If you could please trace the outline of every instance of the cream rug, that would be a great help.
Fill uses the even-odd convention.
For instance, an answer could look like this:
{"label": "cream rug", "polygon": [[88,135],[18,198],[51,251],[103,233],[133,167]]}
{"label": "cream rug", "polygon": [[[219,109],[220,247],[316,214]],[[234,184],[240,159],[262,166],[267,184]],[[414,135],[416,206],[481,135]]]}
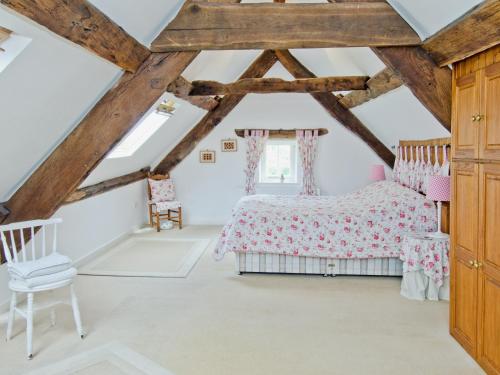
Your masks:
{"label": "cream rug", "polygon": [[26,375],[95,375],[99,374],[114,375],[172,375],[172,373],[145,357],[126,346],[119,343],[111,343],[66,359],[51,365],[26,373]]}
{"label": "cream rug", "polygon": [[181,278],[186,277],[209,245],[210,239],[175,238],[153,237],[138,237],[129,238],[115,246],[86,265],[80,268],[79,274],[86,275],[140,277]]}

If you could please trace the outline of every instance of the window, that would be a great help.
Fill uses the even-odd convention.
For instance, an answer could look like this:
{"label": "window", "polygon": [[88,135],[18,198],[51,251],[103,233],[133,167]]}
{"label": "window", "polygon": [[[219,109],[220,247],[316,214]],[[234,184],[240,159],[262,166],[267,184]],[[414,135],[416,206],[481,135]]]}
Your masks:
{"label": "window", "polygon": [[146,114],[121,142],[105,157],[108,158],[119,158],[130,157],[173,115],[178,106],[179,105],[170,100],[163,100],[155,109]]}
{"label": "window", "polygon": [[23,51],[31,41],[31,39],[12,33],[11,31],[0,26],[0,73]]}
{"label": "window", "polygon": [[285,183],[294,184],[298,182],[297,173],[297,144],[296,140],[280,139],[269,139],[266,144],[259,167],[259,183]]}

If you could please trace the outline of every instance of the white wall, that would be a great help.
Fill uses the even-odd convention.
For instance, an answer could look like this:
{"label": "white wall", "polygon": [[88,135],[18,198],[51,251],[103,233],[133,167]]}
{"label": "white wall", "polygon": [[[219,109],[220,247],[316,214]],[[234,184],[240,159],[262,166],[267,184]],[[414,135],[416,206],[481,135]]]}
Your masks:
{"label": "white wall", "polygon": [[[138,228],[146,222],[146,188],[145,181],[140,181],[135,183],[92,198],[64,206],[57,211],[53,216],[62,218],[63,222],[58,229],[58,248],[60,252],[72,258],[76,262],[117,239]],[[8,276],[5,264],[0,269],[0,311],[6,308],[10,294],[7,288]]]}
{"label": "white wall", "polygon": [[0,5],[0,25],[9,29],[19,35],[33,39],[30,43],[0,74],[0,156],[0,202],[6,201],[22,183],[79,122],[122,73],[119,68],[82,48],[50,32],[33,22]]}

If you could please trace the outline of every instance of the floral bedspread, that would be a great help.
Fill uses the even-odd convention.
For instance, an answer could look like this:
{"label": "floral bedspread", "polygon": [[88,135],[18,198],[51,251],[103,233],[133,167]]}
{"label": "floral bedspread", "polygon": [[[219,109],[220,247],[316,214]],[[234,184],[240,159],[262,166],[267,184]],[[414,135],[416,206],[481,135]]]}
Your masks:
{"label": "floral bedspread", "polygon": [[410,232],[431,232],[437,229],[436,209],[434,203],[415,191],[391,181],[382,181],[370,185],[353,193],[340,196],[294,196],[254,195],[241,198],[233,210],[232,220],[223,228],[213,256],[220,261],[226,252],[250,252],[334,258],[366,258],[399,257],[404,234]]}

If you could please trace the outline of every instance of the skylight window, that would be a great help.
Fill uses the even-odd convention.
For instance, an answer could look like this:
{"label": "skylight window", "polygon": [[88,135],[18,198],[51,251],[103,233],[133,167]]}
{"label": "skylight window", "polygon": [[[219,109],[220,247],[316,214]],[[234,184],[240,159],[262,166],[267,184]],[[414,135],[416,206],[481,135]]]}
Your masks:
{"label": "skylight window", "polygon": [[12,33],[11,31],[0,26],[0,73],[22,52],[31,41],[31,39]]}
{"label": "skylight window", "polygon": [[107,158],[123,158],[132,156],[161,126],[165,124],[168,119],[173,115],[178,106],[179,105],[170,100],[164,100],[154,110],[145,115],[133,129],[129,133],[107,156]]}

